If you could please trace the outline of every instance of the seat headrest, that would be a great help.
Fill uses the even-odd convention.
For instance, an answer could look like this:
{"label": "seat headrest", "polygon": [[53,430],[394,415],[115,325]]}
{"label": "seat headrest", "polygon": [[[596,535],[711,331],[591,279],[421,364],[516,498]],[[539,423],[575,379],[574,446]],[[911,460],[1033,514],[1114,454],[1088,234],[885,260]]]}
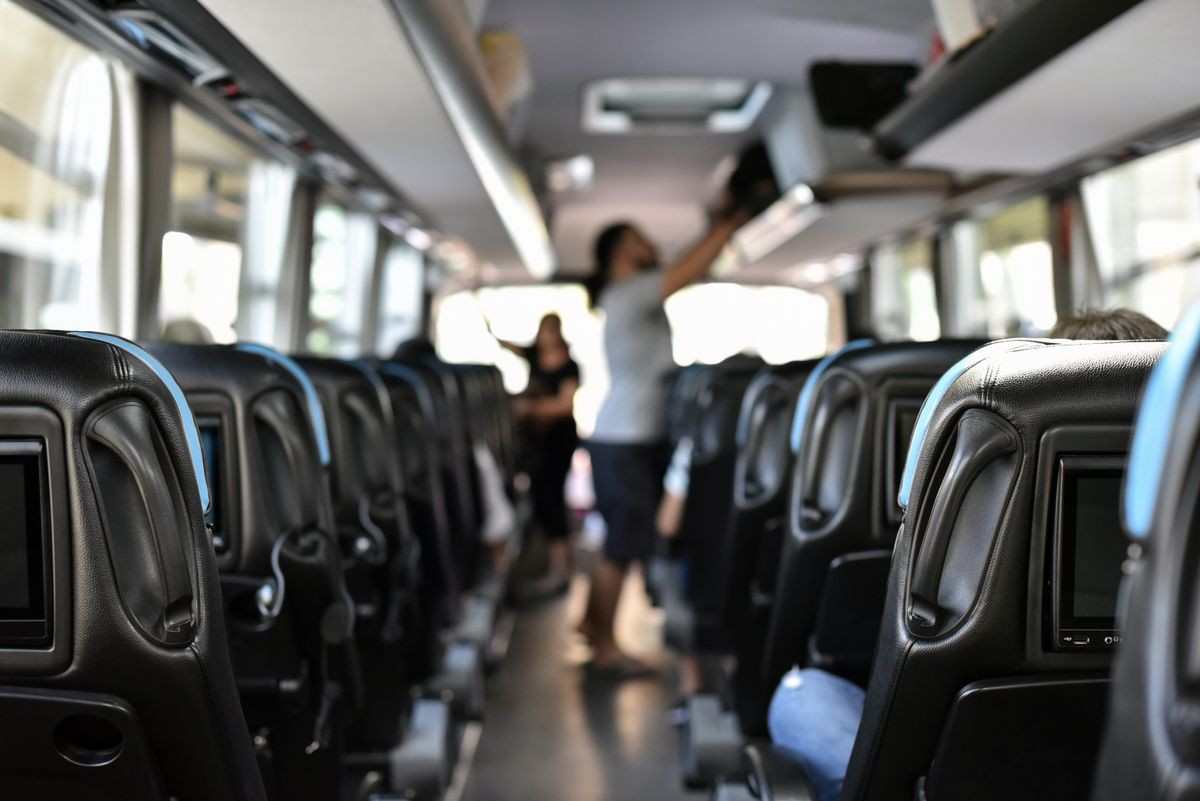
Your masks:
{"label": "seat headrest", "polygon": [[210,493],[198,428],[183,391],[174,377],[162,364],[159,360],[135,343],[113,335],[94,332],[72,332],[72,336],[106,343],[124,351],[145,365],[154,373],[167,389],[178,411],[197,484],[201,510],[206,513],[211,509]]}
{"label": "seat headrest", "polygon": [[799,450],[804,428],[812,402],[815,391],[821,377],[837,359],[845,354],[875,345],[875,339],[858,339],[847,344],[837,351],[819,360],[808,377],[800,393],[795,412],[791,434],[791,447],[794,452]]}
{"label": "seat headrest", "polygon": [[1143,539],[1148,536],[1154,521],[1154,515],[1163,480],[1168,450],[1171,444],[1185,390],[1200,358],[1200,303],[1193,303],[1179,322],[1170,338],[1170,345],[1165,355],[1152,372],[1137,417],[1124,492],[1124,516],[1127,529],[1135,538]]}
{"label": "seat headrest", "polygon": [[1026,347],[1035,347],[1042,344],[1036,340],[1006,339],[986,344],[964,357],[945,372],[923,402],[913,431],[902,475],[898,498],[901,509],[907,509],[920,453],[927,435],[936,408],[956,380],[966,372],[992,355]]}
{"label": "seat headrest", "polygon": [[899,499],[904,509],[909,507],[920,467],[934,458],[930,446],[936,430],[945,429],[950,420],[939,421],[939,412],[969,405],[996,410],[1012,422],[1020,422],[1028,429],[1042,429],[1086,414],[1086,422],[1126,421],[1135,409],[1146,378],[1166,348],[1165,342],[1125,342],[1008,339],[990,343],[968,355],[944,374],[922,405],[905,465]]}
{"label": "seat headrest", "polygon": [[269,347],[254,343],[238,343],[235,348],[243,352],[259,355],[280,366],[292,375],[301,386],[305,397],[309,418],[316,439],[319,457],[322,465],[328,467],[331,463],[332,457],[325,417],[315,385],[311,378],[295,360]]}
{"label": "seat headrest", "polygon": [[773,390],[780,390],[790,383],[806,377],[817,364],[817,359],[764,367],[759,370],[744,395],[738,421],[736,435],[739,446],[746,445],[754,420],[754,411]]}

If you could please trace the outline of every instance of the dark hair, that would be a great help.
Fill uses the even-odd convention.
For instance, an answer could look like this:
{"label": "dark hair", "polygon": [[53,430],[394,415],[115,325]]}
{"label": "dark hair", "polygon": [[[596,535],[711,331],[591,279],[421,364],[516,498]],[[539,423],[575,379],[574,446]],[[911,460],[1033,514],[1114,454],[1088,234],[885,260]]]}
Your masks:
{"label": "dark hair", "polygon": [[395,350],[391,359],[392,361],[401,362],[417,361],[429,357],[436,357],[436,348],[428,338],[419,336],[400,343]]}
{"label": "dark hair", "polygon": [[1053,338],[1079,340],[1156,340],[1167,339],[1168,331],[1144,314],[1125,308],[1106,310],[1085,309],[1073,316],[1059,321],[1051,330],[1049,336]]}
{"label": "dark hair", "polygon": [[589,298],[589,303],[593,307],[598,303],[600,296],[610,280],[612,263],[618,246],[625,235],[634,229],[633,224],[627,221],[621,221],[609,225],[598,235],[593,246],[594,266],[593,273],[585,283]]}

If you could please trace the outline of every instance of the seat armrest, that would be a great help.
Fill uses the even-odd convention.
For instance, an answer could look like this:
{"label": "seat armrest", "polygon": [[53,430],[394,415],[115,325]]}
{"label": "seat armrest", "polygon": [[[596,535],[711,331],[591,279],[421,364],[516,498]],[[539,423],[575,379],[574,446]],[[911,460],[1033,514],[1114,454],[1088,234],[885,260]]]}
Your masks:
{"label": "seat armrest", "polygon": [[761,801],[818,801],[817,793],[802,762],[789,751],[770,744],[756,744],[747,746],[744,753],[749,772],[747,780],[752,794]]}

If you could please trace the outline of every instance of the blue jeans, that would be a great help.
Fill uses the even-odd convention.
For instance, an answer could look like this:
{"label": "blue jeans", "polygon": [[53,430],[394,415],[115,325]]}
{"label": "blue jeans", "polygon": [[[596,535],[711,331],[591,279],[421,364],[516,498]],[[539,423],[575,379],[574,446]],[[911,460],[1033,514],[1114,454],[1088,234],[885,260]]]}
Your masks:
{"label": "blue jeans", "polygon": [[792,751],[804,764],[821,801],[837,801],[841,792],[856,735],[862,715],[866,692],[853,683],[822,670],[793,668],[781,681],[771,701],[769,712],[769,728],[774,744]]}

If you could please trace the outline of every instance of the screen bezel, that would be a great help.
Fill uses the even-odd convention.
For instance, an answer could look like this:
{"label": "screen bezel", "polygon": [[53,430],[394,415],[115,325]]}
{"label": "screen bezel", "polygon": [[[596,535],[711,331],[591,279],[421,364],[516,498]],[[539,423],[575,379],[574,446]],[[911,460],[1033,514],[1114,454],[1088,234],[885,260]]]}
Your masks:
{"label": "screen bezel", "polygon": [[1054,641],[1058,647],[1082,647],[1065,645],[1062,638],[1070,634],[1095,635],[1084,647],[1097,648],[1112,647],[1120,641],[1116,618],[1077,617],[1074,613],[1074,560],[1076,545],[1067,494],[1068,484],[1074,478],[1085,475],[1124,476],[1127,464],[1127,457],[1114,455],[1064,456],[1058,459],[1055,484],[1052,538],[1053,546],[1053,560],[1051,576],[1053,588]]}
{"label": "screen bezel", "polygon": [[21,466],[24,472],[26,517],[24,534],[26,546],[29,595],[29,604],[17,607],[0,607],[0,647],[43,647],[51,644],[53,635],[51,616],[52,602],[51,595],[53,584],[49,569],[52,563],[47,491],[49,482],[44,444],[39,441],[0,441],[0,464],[15,464]]}
{"label": "screen bezel", "polygon": [[[907,457],[912,435],[916,432],[916,419],[919,415],[922,404],[922,399],[901,397],[892,399],[887,405],[885,472],[885,486],[884,501],[887,521],[895,526],[903,522],[903,509],[899,506],[898,497],[902,477],[904,461]],[[911,413],[913,417],[913,430],[910,434],[909,442],[901,449],[898,440],[901,413]]]}
{"label": "screen bezel", "polygon": [[207,474],[205,478],[209,482],[210,509],[205,518],[210,527],[210,535],[215,552],[218,558],[229,551],[229,540],[225,510],[228,495],[225,484],[225,477],[227,472],[226,455],[227,448],[224,418],[218,414],[196,414],[196,423],[200,436],[202,449],[206,447],[207,441],[205,432],[212,429],[217,446],[216,453],[211,456],[205,451],[204,456],[206,474],[211,466],[216,466],[216,475]]}

